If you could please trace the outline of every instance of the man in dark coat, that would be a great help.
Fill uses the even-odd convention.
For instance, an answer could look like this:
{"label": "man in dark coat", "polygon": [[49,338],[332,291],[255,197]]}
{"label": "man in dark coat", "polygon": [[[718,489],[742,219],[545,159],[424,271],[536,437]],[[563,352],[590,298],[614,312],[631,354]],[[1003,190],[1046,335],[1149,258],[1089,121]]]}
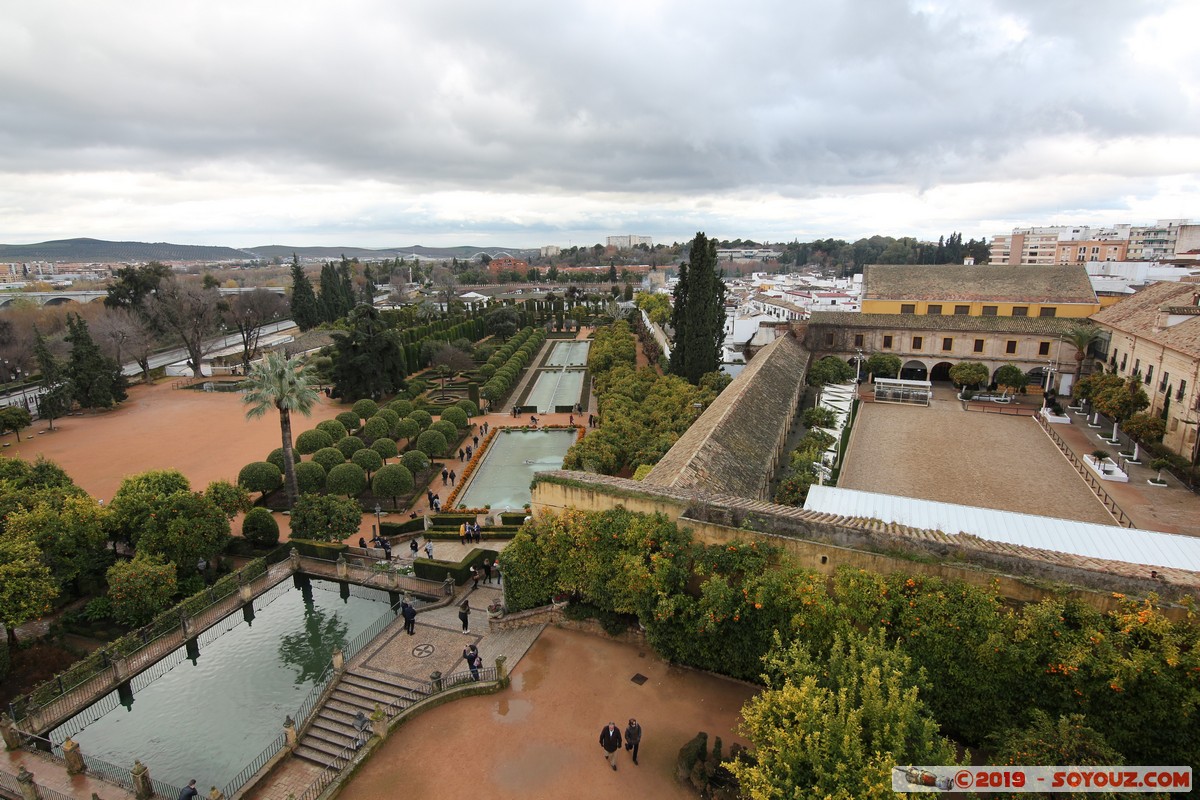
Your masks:
{"label": "man in dark coat", "polygon": [[617,768],[617,755],[622,743],[621,734],[614,722],[610,722],[602,731],[599,738],[600,744],[606,752],[606,757],[614,772]]}
{"label": "man in dark coat", "polygon": [[415,607],[410,604],[406,599],[402,601],[401,611],[404,621],[404,630],[409,635],[415,635],[415,622],[416,614]]}
{"label": "man in dark coat", "polygon": [[640,725],[636,720],[631,718],[625,732],[625,747],[632,752],[632,759],[634,764],[638,766],[638,759],[639,747],[642,736],[642,729]]}

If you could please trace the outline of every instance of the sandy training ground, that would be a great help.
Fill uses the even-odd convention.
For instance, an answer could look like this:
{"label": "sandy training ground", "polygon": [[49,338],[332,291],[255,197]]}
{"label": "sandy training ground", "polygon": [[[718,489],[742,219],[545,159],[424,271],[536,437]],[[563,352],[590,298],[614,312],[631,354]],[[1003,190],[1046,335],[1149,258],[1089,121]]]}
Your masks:
{"label": "sandy training ground", "polygon": [[958,399],[938,399],[928,408],[877,403],[861,403],[838,486],[845,488],[1112,525],[1114,520],[1034,420],[1026,416],[1006,416],[963,411]]}
{"label": "sandy training ground", "polygon": [[[130,387],[129,397],[117,410],[72,416],[54,421],[54,433],[37,434],[47,428],[46,421],[38,421],[23,433],[20,444],[10,432],[2,441],[13,445],[3,448],[3,455],[33,460],[40,454],[57,463],[90,495],[106,501],[112,497],[124,477],[151,469],[176,468],[190,479],[193,490],[203,490],[209,482],[220,479],[236,482],[239,470],[249,462],[262,460],[282,443],[278,413],[272,411],[253,421],[246,420],[242,394],[175,389],[167,382],[158,385]],[[311,417],[292,415],[293,436],[349,408],[321,397]]]}

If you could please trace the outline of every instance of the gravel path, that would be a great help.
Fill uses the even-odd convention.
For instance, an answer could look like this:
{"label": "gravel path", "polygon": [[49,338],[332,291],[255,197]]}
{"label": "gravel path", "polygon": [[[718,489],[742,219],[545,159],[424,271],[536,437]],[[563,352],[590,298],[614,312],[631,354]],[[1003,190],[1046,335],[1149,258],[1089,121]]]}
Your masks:
{"label": "gravel path", "polygon": [[862,403],[838,485],[846,488],[1104,524],[1114,524],[1108,513],[1034,420],[1028,417],[1005,416],[963,411],[958,401],[942,395],[928,408],[877,403]]}

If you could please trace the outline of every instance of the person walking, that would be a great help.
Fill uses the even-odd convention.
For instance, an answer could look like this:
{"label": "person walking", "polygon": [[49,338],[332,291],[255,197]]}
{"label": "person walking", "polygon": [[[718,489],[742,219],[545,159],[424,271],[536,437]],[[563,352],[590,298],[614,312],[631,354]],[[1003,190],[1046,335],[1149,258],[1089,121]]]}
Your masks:
{"label": "person walking", "polygon": [[462,624],[462,633],[470,633],[469,626],[469,616],[470,612],[469,599],[465,597],[459,607],[458,616]]}
{"label": "person walking", "polygon": [[638,765],[638,758],[640,742],[642,737],[642,729],[640,725],[635,719],[631,718],[625,731],[625,749],[632,752],[632,760],[635,765]]}
{"label": "person walking", "polygon": [[456,473],[453,469],[449,473],[449,477],[450,485],[454,487],[457,478]]}
{"label": "person walking", "polygon": [[448,478],[449,472],[448,468],[443,467],[441,471],[441,476],[443,483],[443,485],[447,485]]}
{"label": "person walking", "polygon": [[485,584],[491,584],[492,572],[492,565],[490,559],[484,558],[483,564],[484,580]]}
{"label": "person walking", "polygon": [[432,540],[427,540],[425,544],[424,549],[429,560],[433,560],[433,544]]}
{"label": "person walking", "polygon": [[474,538],[474,542],[477,544],[481,542],[481,527],[477,520],[473,526]]}
{"label": "person walking", "polygon": [[191,779],[186,786],[180,793],[177,800],[191,800],[198,797],[198,792],[196,788],[197,779]]}
{"label": "person walking", "polygon": [[410,604],[406,598],[402,602],[401,611],[404,621],[404,631],[410,636],[415,634],[415,622],[416,614],[415,607]]}
{"label": "person walking", "polygon": [[500,558],[498,554],[493,563],[493,569],[495,573],[496,579],[498,585],[502,583],[502,576],[501,571]]}
{"label": "person walking", "polygon": [[482,660],[478,653],[476,645],[472,644],[469,647],[468,664],[473,680],[480,681],[480,668],[482,665]]}
{"label": "person walking", "polygon": [[419,551],[419,547],[416,536],[410,540],[410,550],[414,560],[417,556]]}
{"label": "person walking", "polygon": [[480,571],[478,567],[472,565],[471,570],[471,576],[473,583],[472,589],[477,589],[479,584],[480,576]]}
{"label": "person walking", "polygon": [[385,560],[390,561],[392,557],[392,550],[391,545],[389,540],[385,539],[381,539],[381,543],[384,554]]}
{"label": "person walking", "polygon": [[617,771],[617,752],[620,748],[622,743],[620,730],[616,727],[615,722],[610,722],[602,731],[599,738],[599,742],[606,754],[606,758],[614,771]]}
{"label": "person walking", "polygon": [[460,462],[464,461],[464,457],[465,453],[464,449],[460,448],[459,447],[458,455]]}
{"label": "person walking", "polygon": [[477,448],[479,443],[479,438],[476,434],[476,436],[473,436],[473,446]]}
{"label": "person walking", "polygon": [[467,542],[468,531],[468,527],[469,523],[464,521],[460,526],[459,534],[460,536],[460,545],[465,545]]}

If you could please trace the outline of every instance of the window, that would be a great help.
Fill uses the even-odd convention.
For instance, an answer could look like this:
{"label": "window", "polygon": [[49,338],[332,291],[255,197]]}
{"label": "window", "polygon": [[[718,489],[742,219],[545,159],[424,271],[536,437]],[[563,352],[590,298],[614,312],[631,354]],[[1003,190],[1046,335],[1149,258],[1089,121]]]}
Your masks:
{"label": "window", "polygon": [[893,345],[893,336],[889,335],[885,335],[883,338],[883,349],[892,349]]}
{"label": "window", "polygon": [[951,351],[953,347],[953,339],[950,337],[945,337],[942,341],[942,351]]}
{"label": "window", "polygon": [[912,348],[915,350],[920,350],[923,345],[923,336],[914,336],[912,340]]}
{"label": "window", "polygon": [[832,346],[834,343],[834,334],[831,332],[825,334],[825,342],[826,346]]}
{"label": "window", "polygon": [[856,334],[854,337],[854,347],[864,347],[864,335],[860,334]]}
{"label": "window", "polygon": [[1042,307],[1039,312],[1039,316],[1045,318],[1051,318],[1056,317],[1056,308],[1052,307]]}
{"label": "window", "polygon": [[1050,351],[1050,342],[1039,342],[1039,355],[1044,356],[1049,355]]}
{"label": "window", "polygon": [[1181,380],[1177,391],[1176,398],[1177,401],[1182,401],[1184,398],[1186,386],[1186,380]]}
{"label": "window", "polygon": [[1017,350],[1017,340],[1007,340],[1006,343],[1006,354],[1016,354]]}
{"label": "window", "polygon": [[1121,358],[1120,367],[1120,371],[1123,372],[1125,371],[1127,364],[1127,354],[1123,354]]}
{"label": "window", "polygon": [[1168,388],[1169,380],[1169,372],[1164,372],[1160,380],[1159,391],[1160,392],[1166,391],[1168,394],[1170,393]]}
{"label": "window", "polygon": [[900,314],[915,314],[915,304],[901,304]]}
{"label": "window", "polygon": [[984,339],[974,339],[974,345],[973,352],[978,353],[982,353],[984,349]]}
{"label": "window", "polygon": [[954,315],[969,315],[970,311],[970,305],[955,305],[954,310]]}
{"label": "window", "polygon": [[927,314],[932,315],[942,315],[942,305],[938,304],[931,304],[927,306]]}
{"label": "window", "polygon": [[1014,306],[1012,309],[1012,317],[1028,317],[1028,306]]}
{"label": "window", "polygon": [[985,305],[982,309],[982,316],[998,316],[998,307]]}
{"label": "window", "polygon": [[1144,383],[1148,385],[1152,382],[1154,367],[1153,365],[1148,365],[1146,373],[1144,380]]}

